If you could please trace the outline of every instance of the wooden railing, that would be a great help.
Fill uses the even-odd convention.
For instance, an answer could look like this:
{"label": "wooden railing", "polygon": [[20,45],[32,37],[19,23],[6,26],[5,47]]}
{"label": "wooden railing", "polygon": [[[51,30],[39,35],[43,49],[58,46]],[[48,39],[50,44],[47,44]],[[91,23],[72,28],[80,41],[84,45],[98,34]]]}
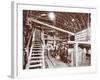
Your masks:
{"label": "wooden railing", "polygon": [[[29,38],[25,51],[26,49],[27,55],[29,55],[30,50],[30,46],[32,37],[32,33],[31,33]],[[32,30],[32,32],[33,32],[33,31]]]}
{"label": "wooden railing", "polygon": [[31,47],[29,47],[29,43],[27,46],[28,53],[29,53],[27,57],[28,57],[28,61],[26,67],[28,70],[29,66],[29,62],[32,52],[33,47],[34,45],[35,35],[36,29],[32,30],[32,34],[31,38],[32,36],[32,40],[33,41],[29,40],[30,41],[32,42],[28,42],[31,43]]}
{"label": "wooden railing", "polygon": [[30,47],[32,42],[32,38],[33,28],[31,33],[30,31],[30,34],[27,45],[26,46],[24,49],[23,56],[23,68],[25,69],[28,62],[28,58],[30,51]]}

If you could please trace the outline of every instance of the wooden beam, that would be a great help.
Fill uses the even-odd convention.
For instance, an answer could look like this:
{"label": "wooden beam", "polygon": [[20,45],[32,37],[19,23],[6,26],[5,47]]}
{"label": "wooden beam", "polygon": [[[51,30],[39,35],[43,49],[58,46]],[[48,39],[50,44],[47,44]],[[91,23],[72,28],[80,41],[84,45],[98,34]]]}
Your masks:
{"label": "wooden beam", "polygon": [[39,24],[52,28],[57,30],[63,32],[67,33],[71,35],[76,35],[74,33],[67,31],[63,29],[59,28],[55,26],[50,25],[46,23],[40,21],[33,18],[28,18],[29,21],[32,21]]}
{"label": "wooden beam", "polygon": [[91,42],[87,41],[68,41],[69,44],[75,44],[73,43],[84,44],[91,44]]}

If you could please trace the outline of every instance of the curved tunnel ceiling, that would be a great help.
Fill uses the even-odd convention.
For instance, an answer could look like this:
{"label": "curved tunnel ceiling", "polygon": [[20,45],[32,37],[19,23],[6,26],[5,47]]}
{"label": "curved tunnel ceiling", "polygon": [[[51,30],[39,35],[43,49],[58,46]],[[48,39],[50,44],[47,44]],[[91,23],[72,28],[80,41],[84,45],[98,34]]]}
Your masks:
{"label": "curved tunnel ceiling", "polygon": [[72,12],[74,13],[70,12],[53,12],[55,15],[55,20],[54,21],[49,19],[48,14],[49,13],[51,12],[47,11],[38,11],[28,10],[24,10],[23,12],[23,16],[30,17],[32,17],[38,20],[47,24],[49,24],[57,27],[65,30],[68,31],[75,33],[82,30],[88,28],[86,27],[90,27],[91,19],[91,14],[89,13],[76,13]]}

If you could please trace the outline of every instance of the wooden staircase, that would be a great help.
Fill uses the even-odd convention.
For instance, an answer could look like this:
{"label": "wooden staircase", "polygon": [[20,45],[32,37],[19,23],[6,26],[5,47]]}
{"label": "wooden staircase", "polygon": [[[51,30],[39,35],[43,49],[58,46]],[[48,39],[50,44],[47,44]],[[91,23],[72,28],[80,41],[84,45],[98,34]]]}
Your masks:
{"label": "wooden staircase", "polygon": [[[43,68],[43,52],[41,51],[43,51],[41,39],[41,35],[37,32],[35,34],[35,41],[34,39],[32,50],[29,57],[28,66],[27,68],[30,69],[38,69]],[[38,34],[37,35],[37,33],[38,33]]]}

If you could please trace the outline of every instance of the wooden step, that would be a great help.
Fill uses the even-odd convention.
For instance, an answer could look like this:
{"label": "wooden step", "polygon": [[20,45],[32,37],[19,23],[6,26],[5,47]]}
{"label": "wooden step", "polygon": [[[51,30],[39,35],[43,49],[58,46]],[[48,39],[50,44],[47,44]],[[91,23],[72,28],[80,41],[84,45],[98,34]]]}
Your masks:
{"label": "wooden step", "polygon": [[35,60],[33,61],[37,60],[35,61],[42,60],[42,58],[41,58],[32,58],[29,60]]}
{"label": "wooden step", "polygon": [[31,59],[34,58],[34,59],[38,58],[42,58],[42,56],[39,56],[35,57],[31,57]]}
{"label": "wooden step", "polygon": [[41,62],[31,62],[30,65],[36,65],[41,64]]}
{"label": "wooden step", "polygon": [[35,42],[40,42],[42,40],[35,40]]}
{"label": "wooden step", "polygon": [[37,64],[33,65],[29,65],[29,67],[35,67],[42,66],[42,64]]}
{"label": "wooden step", "polygon": [[43,55],[40,53],[33,53],[30,55]]}
{"label": "wooden step", "polygon": [[38,51],[38,49],[36,52],[32,52],[32,55],[39,54],[39,55],[42,54],[42,51]]}
{"label": "wooden step", "polygon": [[42,46],[35,46],[32,48],[42,48]]}
{"label": "wooden step", "polygon": [[40,46],[35,46],[32,48],[43,48]]}
{"label": "wooden step", "polygon": [[41,42],[33,42],[36,44],[41,44]]}
{"label": "wooden step", "polygon": [[33,46],[33,49],[43,49],[41,48],[34,48]]}
{"label": "wooden step", "polygon": [[35,42],[36,45],[36,43],[40,44],[42,42]]}
{"label": "wooden step", "polygon": [[36,66],[38,67],[29,67],[29,69],[41,69],[43,67],[40,66]]}
{"label": "wooden step", "polygon": [[43,55],[38,55],[40,54],[36,55],[38,54],[34,55],[31,55],[31,57],[39,57]]}
{"label": "wooden step", "polygon": [[36,52],[41,51],[42,51],[42,49],[32,49],[32,51],[38,51]]}
{"label": "wooden step", "polygon": [[31,56],[32,55],[36,55],[34,54],[38,55],[41,55],[41,52],[32,52]]}
{"label": "wooden step", "polygon": [[30,63],[37,62],[42,62],[42,60],[30,60]]}
{"label": "wooden step", "polygon": [[41,50],[35,50],[37,51],[33,50],[32,53],[41,53],[43,51]]}
{"label": "wooden step", "polygon": [[41,44],[34,44],[34,46],[41,46]]}

